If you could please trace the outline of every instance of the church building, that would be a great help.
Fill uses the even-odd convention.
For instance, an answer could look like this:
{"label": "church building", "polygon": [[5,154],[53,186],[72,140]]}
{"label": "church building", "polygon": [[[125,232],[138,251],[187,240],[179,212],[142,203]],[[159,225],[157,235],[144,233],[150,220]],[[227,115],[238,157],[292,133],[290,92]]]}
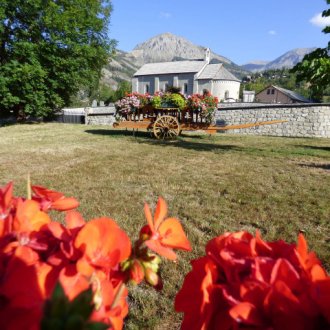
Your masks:
{"label": "church building", "polygon": [[237,101],[239,98],[240,80],[227,70],[221,63],[215,64],[210,64],[210,51],[207,47],[205,51],[205,58],[202,60],[191,60],[155,63],[149,63],[142,66],[134,75],[132,81],[132,92],[155,94],[154,93],[160,91],[165,92],[169,86],[180,87],[181,93],[187,96],[196,93],[202,94],[204,90],[207,90],[221,101],[232,100]]}

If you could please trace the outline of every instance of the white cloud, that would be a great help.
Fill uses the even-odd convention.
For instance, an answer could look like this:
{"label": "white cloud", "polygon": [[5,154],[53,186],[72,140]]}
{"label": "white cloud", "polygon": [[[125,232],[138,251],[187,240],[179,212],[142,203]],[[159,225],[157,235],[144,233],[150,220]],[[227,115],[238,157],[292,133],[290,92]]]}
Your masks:
{"label": "white cloud", "polygon": [[330,25],[330,17],[322,17],[322,14],[320,13],[315,15],[310,19],[310,23],[319,27],[323,28]]}
{"label": "white cloud", "polygon": [[274,30],[271,30],[267,32],[269,33],[267,34],[271,35],[275,35],[278,33]]}
{"label": "white cloud", "polygon": [[172,17],[172,14],[168,12],[161,12],[160,15],[161,19],[162,18],[168,19]]}

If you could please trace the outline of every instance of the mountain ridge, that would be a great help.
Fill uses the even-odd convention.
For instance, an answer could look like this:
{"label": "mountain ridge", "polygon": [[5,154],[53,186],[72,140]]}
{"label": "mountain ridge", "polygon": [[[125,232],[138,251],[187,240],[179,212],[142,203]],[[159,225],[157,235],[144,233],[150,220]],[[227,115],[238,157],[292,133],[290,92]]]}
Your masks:
{"label": "mountain ridge", "polygon": [[[196,60],[204,58],[205,50],[205,46],[196,45],[187,39],[168,32],[154,36],[136,45],[132,51],[128,52],[117,50],[116,54],[102,70],[103,75],[101,81],[104,84],[116,89],[120,81],[130,81],[135,72],[143,65],[147,63],[168,62],[182,60]],[[252,72],[261,71],[271,69],[278,69],[284,67],[292,67],[302,59],[305,54],[316,48],[298,48],[287,52],[272,61],[252,61],[244,65],[240,66],[224,56],[217,54],[211,51],[211,63],[222,63],[231,73],[240,78]]]}
{"label": "mountain ridge", "polygon": [[278,57],[272,61],[265,61],[265,64],[259,63],[263,61],[251,61],[241,66],[242,67],[249,71],[254,72],[269,70],[274,69],[290,68],[294,67],[297,63],[301,61],[305,55],[311,52],[316,49],[315,47],[313,48],[297,48],[290,50]]}

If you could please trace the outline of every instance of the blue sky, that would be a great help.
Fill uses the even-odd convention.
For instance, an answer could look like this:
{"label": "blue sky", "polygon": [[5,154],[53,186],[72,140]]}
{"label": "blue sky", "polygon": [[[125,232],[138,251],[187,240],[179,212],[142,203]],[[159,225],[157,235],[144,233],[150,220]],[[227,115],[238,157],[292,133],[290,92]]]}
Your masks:
{"label": "blue sky", "polygon": [[[316,47],[325,47],[329,40],[329,36],[321,32],[324,24],[318,15],[324,10],[330,7],[325,0],[240,0],[233,1],[211,0],[198,1],[188,0],[112,0],[113,8],[110,29],[110,37],[118,41],[118,49],[125,51],[130,51],[138,44],[160,33],[169,32],[185,38],[198,45],[209,47],[213,51],[228,58],[238,64],[244,64],[252,60],[273,60],[287,51],[295,48]],[[326,23],[330,26],[330,17]]]}

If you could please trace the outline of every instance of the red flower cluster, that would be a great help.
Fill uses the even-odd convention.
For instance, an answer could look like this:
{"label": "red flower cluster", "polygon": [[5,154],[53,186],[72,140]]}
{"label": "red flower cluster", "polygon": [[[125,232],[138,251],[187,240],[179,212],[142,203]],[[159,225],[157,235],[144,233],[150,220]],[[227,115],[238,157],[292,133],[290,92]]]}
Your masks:
{"label": "red flower cluster", "polygon": [[[172,260],[175,255],[172,248],[190,250],[190,245],[177,219],[164,219],[166,215],[166,204],[161,198],[156,211],[155,222],[152,222],[150,209],[145,206],[148,225],[141,232],[142,237],[134,245],[133,252],[130,240],[124,231],[111,218],[99,218],[85,222],[80,213],[71,209],[78,207],[78,202],[73,198],[66,198],[63,194],[37,186],[32,186],[33,194],[31,200],[13,196],[13,184],[9,183],[0,190],[0,329],[39,329],[41,324],[50,324],[52,320],[45,320],[45,315],[54,316],[49,304],[55,288],[59,282],[69,302],[80,299],[71,310],[79,310],[82,293],[92,288],[92,301],[90,314],[87,306],[88,322],[102,322],[109,329],[122,329],[123,321],[128,312],[126,282],[132,280],[139,284],[145,276],[148,283],[157,286],[160,279],[157,273],[159,259],[154,253],[149,251],[147,247]],[[48,213],[49,210],[66,211],[65,225],[52,221]],[[172,228],[181,230],[174,233]],[[61,307],[55,305],[55,311]]]}
{"label": "red flower cluster", "polygon": [[176,297],[175,305],[176,311],[184,313],[182,329],[299,329],[330,329],[330,278],[321,266],[319,261],[313,252],[308,252],[307,245],[303,235],[299,235],[297,245],[286,243],[282,241],[270,242],[263,241],[257,231],[255,238],[245,231],[235,233],[228,233],[213,239],[206,245],[206,256],[192,261],[192,270],[186,277],[182,288]]}
{"label": "red flower cluster", "polygon": [[188,96],[187,103],[187,107],[194,110],[198,110],[204,112],[209,108],[213,109],[217,107],[218,102],[218,98],[213,96],[208,92],[209,93],[201,94],[195,94]]}
{"label": "red flower cluster", "polygon": [[196,113],[197,112],[208,124],[212,123],[214,116],[215,111],[217,110],[218,98],[213,96],[208,92],[207,92],[202,95],[200,94],[194,94],[190,96],[188,96],[187,103],[187,109],[188,109]]}

